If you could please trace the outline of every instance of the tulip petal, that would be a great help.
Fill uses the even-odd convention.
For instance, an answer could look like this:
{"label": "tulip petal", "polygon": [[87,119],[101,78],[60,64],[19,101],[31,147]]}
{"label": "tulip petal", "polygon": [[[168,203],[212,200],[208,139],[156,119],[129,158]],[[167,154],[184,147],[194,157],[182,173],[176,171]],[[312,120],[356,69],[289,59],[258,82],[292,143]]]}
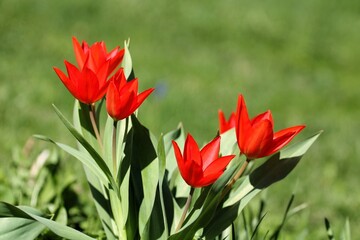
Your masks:
{"label": "tulip petal", "polygon": [[247,136],[249,132],[251,129],[251,123],[249,118],[247,109],[245,101],[242,94],[238,98],[238,102],[236,116],[236,126],[235,124],[236,130],[236,134],[238,142],[240,149],[244,148],[245,143],[246,145],[247,140]]}
{"label": "tulip petal", "polygon": [[225,128],[226,130],[226,124],[227,124],[224,114],[222,110],[218,110],[218,115],[219,125],[219,129],[220,133],[222,133],[226,131]]}
{"label": "tulip petal", "polygon": [[78,64],[80,70],[81,69],[82,69],[84,65],[86,58],[87,58],[85,53],[84,52],[84,51],[77,39],[74,37],[72,38],[74,51],[76,60]]}
{"label": "tulip petal", "polygon": [[109,74],[111,74],[115,69],[122,61],[124,56],[125,50],[123,49],[119,50],[118,48],[115,48],[108,54],[107,59],[111,59],[110,62],[109,70]]}
{"label": "tulip petal", "polygon": [[222,173],[230,162],[235,156],[236,155],[230,155],[222,157],[221,157],[214,160],[204,171],[204,177],[205,177],[219,173],[219,172]]}
{"label": "tulip petal", "polygon": [[250,159],[258,158],[263,157],[262,153],[264,148],[267,148],[272,142],[273,138],[273,134],[272,125],[271,121],[265,120],[256,124],[256,127],[254,127],[249,131],[251,131],[247,136],[246,143],[242,146],[241,151],[244,154]]}
{"label": "tulip petal", "polygon": [[90,104],[99,100],[102,96],[99,96],[99,85],[98,80],[96,75],[93,71],[86,67],[85,67],[82,72],[81,78],[78,81],[78,88],[79,100],[85,103]]}
{"label": "tulip petal", "polygon": [[172,143],[174,151],[175,156],[179,167],[180,171],[185,168],[183,167],[185,166],[183,157],[181,153],[181,151],[178,145],[175,141],[172,141]]}
{"label": "tulip petal", "polygon": [[274,123],[273,122],[273,118],[270,110],[267,111],[263,113],[258,115],[251,120],[251,125],[253,126],[258,123],[264,120],[266,120],[270,121],[272,126],[271,128],[273,128]]}
{"label": "tulip petal", "polygon": [[110,80],[110,82],[107,89],[106,98],[106,106],[108,114],[113,118],[115,118],[115,117],[117,110],[116,106],[119,98],[119,96],[114,80]]}
{"label": "tulip petal", "polygon": [[204,146],[200,152],[201,153],[202,163],[202,170],[205,171],[205,169],[219,157],[220,145],[220,137],[216,137],[216,138],[211,141],[211,142]]}
{"label": "tulip petal", "polygon": [[185,161],[188,162],[188,161],[192,162],[192,161],[196,163],[197,165],[201,166],[202,163],[201,156],[198,145],[197,144],[193,137],[189,134],[188,133],[186,140],[185,139],[184,157]]}
{"label": "tulip petal", "polygon": [[300,126],[295,126],[284,129],[279,131],[274,134],[273,141],[270,148],[266,150],[266,155],[270,155],[278,151],[290,142],[301,130],[305,128],[305,126],[303,125],[298,125]]}

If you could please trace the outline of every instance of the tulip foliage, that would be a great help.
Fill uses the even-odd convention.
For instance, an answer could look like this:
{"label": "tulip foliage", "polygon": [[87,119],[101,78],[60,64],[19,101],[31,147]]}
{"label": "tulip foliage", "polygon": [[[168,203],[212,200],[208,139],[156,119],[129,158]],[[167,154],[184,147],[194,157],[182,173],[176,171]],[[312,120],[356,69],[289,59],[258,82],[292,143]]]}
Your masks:
{"label": "tulip foliage", "polygon": [[[272,116],[270,111],[260,114],[252,119],[249,118],[243,95],[239,96],[237,109],[227,122],[223,112],[219,111],[219,132],[204,145],[200,145],[181,125],[173,131],[156,137],[143,125],[137,117],[136,111],[155,89],[150,88],[139,94],[138,89],[143,80],[135,78],[128,43],[122,49],[118,47],[108,53],[104,42],[99,42],[90,46],[84,41],[81,46],[75,37],[73,42],[77,66],[65,61],[67,75],[58,68],[54,68],[56,73],[65,86],[75,98],[75,102],[72,122],[66,119],[59,109],[54,106],[55,111],[64,125],[78,142],[78,146],[74,147],[58,142],[44,136],[36,136],[41,139],[52,143],[71,155],[82,163],[97,211],[106,239],[162,239],[181,240],[202,238],[207,239],[235,239],[241,227],[235,223],[248,203],[260,192],[274,183],[283,179],[292,171],[306,152],[318,137],[319,133],[284,148],[305,127],[301,125],[285,129],[274,133]],[[69,239],[94,239],[94,238],[50,219],[40,212],[33,208],[0,203],[0,216],[10,219],[22,235],[22,230],[34,227],[34,237],[46,228],[58,236]],[[261,164],[254,160],[264,157],[269,157]],[[8,231],[19,237],[9,226]],[[26,226],[23,221],[32,224]]]}

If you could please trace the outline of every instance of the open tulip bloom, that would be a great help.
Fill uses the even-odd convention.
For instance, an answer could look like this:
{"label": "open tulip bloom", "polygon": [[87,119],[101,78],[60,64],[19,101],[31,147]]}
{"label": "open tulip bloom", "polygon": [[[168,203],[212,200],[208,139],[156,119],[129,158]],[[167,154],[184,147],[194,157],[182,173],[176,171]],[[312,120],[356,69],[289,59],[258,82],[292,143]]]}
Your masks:
{"label": "open tulip bloom", "polygon": [[103,98],[107,90],[109,83],[107,80],[108,74],[108,63],[103,64],[101,68],[96,72],[95,72],[86,66],[80,69],[75,66],[69,62],[65,61],[65,65],[67,70],[68,76],[59,69],[54,67],[56,73],[65,86],[73,96],[81,102],[87,104],[92,104],[98,101]]}
{"label": "open tulip bloom", "polygon": [[[218,111],[220,130],[219,135],[200,149],[197,143],[189,133],[186,138],[182,125],[168,133],[155,136],[137,118],[137,110],[153,91],[153,87],[138,93],[138,79],[134,77],[131,56],[126,41],[123,51],[118,47],[108,53],[104,42],[97,42],[90,46],[85,42],[81,44],[73,37],[73,45],[78,67],[65,60],[67,75],[58,68],[54,68],[57,75],[75,99],[73,123],[67,120],[58,108],[54,107],[59,118],[77,141],[79,146],[73,147],[55,141],[43,136],[36,137],[54,144],[80,161],[85,170],[100,224],[99,229],[87,229],[80,226],[77,230],[56,221],[65,217],[59,215],[65,208],[61,205],[50,214],[45,214],[31,207],[15,206],[0,201],[0,220],[1,232],[12,239],[22,239],[24,231],[31,231],[31,235],[35,238],[47,228],[61,238],[81,240],[100,239],[116,240],[135,239],[160,239],[179,240],[204,239],[238,239],[241,233],[250,234],[242,225],[243,216],[242,211],[254,196],[270,185],[284,178],[289,174],[319,135],[317,134],[282,150],[305,126],[296,126],[273,133],[273,121],[270,110],[250,120],[243,96],[239,96],[236,114],[232,114],[227,122],[222,111]],[[271,155],[263,164],[255,162],[250,171],[245,171],[250,160]],[[83,232],[93,232],[91,237]],[[51,204],[51,209],[60,204]],[[214,128],[214,135],[219,131]]]}
{"label": "open tulip bloom", "polygon": [[189,133],[185,141],[184,152],[185,153],[181,154],[181,150],[175,141],[172,141],[176,158],[180,172],[183,178],[190,186],[195,187],[202,187],[210,185],[218,179],[224,171],[229,162],[235,157],[234,155],[219,157],[220,145],[220,137],[216,137],[216,138],[206,145],[200,150],[196,142]]}
{"label": "open tulip bloom", "polygon": [[109,80],[110,84],[107,91],[106,98],[106,105],[108,114],[114,119],[119,120],[124,119],[131,115],[143,102],[154,90],[154,88],[151,88],[139,94],[138,93],[138,79],[136,78],[129,81],[126,80],[124,72],[122,68]]}
{"label": "open tulip bloom", "polygon": [[236,133],[238,145],[242,153],[249,159],[260,158],[271,155],[277,152],[292,140],[305,126],[303,125],[296,126],[284,129],[275,133],[273,131],[273,120],[271,112],[267,111],[258,115],[252,119],[249,118],[247,109],[243,95],[240,95],[238,99],[236,126]]}
{"label": "open tulip bloom", "polygon": [[87,42],[83,41],[82,46],[74,36],[73,39],[73,46],[75,55],[79,68],[83,70],[84,66],[90,69],[95,73],[96,73],[101,69],[104,64],[109,64],[108,73],[111,74],[115,69],[119,65],[123,59],[124,55],[124,49],[120,49],[119,47],[114,48],[113,50],[108,53],[106,47],[105,43],[103,41],[99,42],[95,42],[90,48]]}

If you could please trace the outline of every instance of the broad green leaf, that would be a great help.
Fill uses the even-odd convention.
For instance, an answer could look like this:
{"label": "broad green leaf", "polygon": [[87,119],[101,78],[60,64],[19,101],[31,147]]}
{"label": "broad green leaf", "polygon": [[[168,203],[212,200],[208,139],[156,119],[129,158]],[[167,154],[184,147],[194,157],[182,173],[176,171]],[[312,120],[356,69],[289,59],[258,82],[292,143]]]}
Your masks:
{"label": "broad green leaf", "polygon": [[126,229],[125,227],[126,221],[126,217],[123,215],[121,203],[119,198],[118,197],[118,196],[114,191],[110,189],[109,192],[110,201],[111,205],[112,212],[115,220],[115,227],[117,230],[117,234],[119,237],[119,239],[127,239]]}
{"label": "broad green leaf", "polygon": [[287,176],[295,167],[302,157],[318,137],[321,134],[319,133],[305,140],[295,144],[288,148],[283,150],[279,153],[272,156],[262,165],[256,169],[248,176],[246,178],[240,186],[232,191],[229,199],[225,202],[224,206],[229,206],[239,201],[250,192],[254,189],[262,189],[267,187],[276,182],[281,180]]}
{"label": "broad green leaf", "polygon": [[[98,215],[101,220],[102,225],[108,240],[113,240],[117,239],[114,221],[110,203],[109,198],[109,193],[107,187],[108,183],[107,178],[104,183],[104,179],[94,174],[90,167],[83,163],[84,170],[92,195]],[[73,116],[74,127],[94,146],[98,147],[98,143],[94,136],[93,129],[89,117],[88,109],[79,109],[84,105],[80,105],[78,101],[75,101]],[[86,156],[93,161],[94,161],[91,156],[85,148],[80,144],[78,144],[79,149],[82,154]],[[109,161],[106,157],[105,152],[104,154],[106,163],[110,161],[111,166],[111,158]],[[96,113],[100,113],[99,109]],[[106,140],[104,138],[104,143]],[[100,108],[98,105],[98,109]],[[101,170],[101,174],[103,174]]]}
{"label": "broad green leaf", "polygon": [[[164,142],[164,137],[162,134],[158,142],[157,150],[157,154],[159,162],[159,177],[158,194],[159,203],[155,201],[161,209],[162,215],[162,219],[164,224],[163,226],[164,228],[163,233],[165,233],[161,236],[166,239],[168,237],[169,229],[167,210],[165,207],[164,198],[163,187],[168,184],[166,175],[166,156]],[[173,213],[173,208],[168,210]]]}
{"label": "broad green leaf", "polygon": [[116,183],[113,177],[112,176],[110,171],[105,162],[95,149],[90,145],[87,141],[71,124],[62,114],[59,109],[58,110],[54,104],[53,106],[55,110],[55,111],[61,120],[68,129],[72,134],[78,141],[88,152],[92,157],[96,163],[98,165],[109,181],[113,189],[117,192],[118,192]]}
{"label": "broad green leaf", "polygon": [[7,217],[5,218],[0,218],[0,240],[18,239],[25,240],[32,240],[36,238],[46,227],[42,224],[36,221],[30,219],[26,219],[14,217]]}
{"label": "broad green leaf", "polygon": [[129,78],[133,70],[132,61],[131,55],[129,50],[130,40],[130,38],[128,41],[124,41],[124,47],[125,51],[123,60],[121,64],[121,65],[124,70],[124,72],[126,79],[130,79]]}
{"label": "broad green leaf", "polygon": [[[94,239],[74,229],[67,226],[48,219],[43,217],[41,213],[35,209],[28,207],[24,206],[18,207],[12,205],[4,202],[0,202],[0,219],[8,219],[7,226],[9,226],[9,232],[1,232],[7,235],[13,231],[11,228],[18,225],[20,223],[19,219],[28,221],[22,221],[24,223],[28,222],[28,224],[38,231],[40,230],[39,225],[32,224],[30,221],[39,223],[48,228],[57,235],[64,238],[68,239],[79,240],[94,240]],[[22,238],[18,238],[22,236],[20,235],[11,239],[24,239]],[[17,232],[20,234],[21,232],[21,228],[17,228]],[[30,230],[32,234],[34,234],[36,230]],[[1,227],[0,228],[2,230],[8,230]]]}
{"label": "broad green leaf", "polygon": [[[144,196],[143,200],[141,203],[139,211],[139,230],[141,238],[146,238],[152,230],[147,227],[150,217],[153,213],[155,201],[156,195],[156,190],[159,183],[159,161],[157,155],[149,130],[142,126],[135,116],[136,115],[131,116],[133,128],[132,143],[132,164],[137,167],[140,171],[141,175],[142,188]],[[159,214],[162,215],[161,211]],[[157,146],[157,143],[154,144]]]}
{"label": "broad green leaf", "polygon": [[89,143],[92,147],[98,151],[100,150],[99,147],[98,141],[96,139],[93,127],[92,126],[90,118],[90,109],[89,105],[82,103],[77,100],[75,100],[73,112],[73,121],[74,127]]}
{"label": "broad green leaf", "polygon": [[47,137],[39,135],[34,135],[34,137],[38,138],[38,139],[50,142],[54,144],[77,159],[83,164],[99,179],[106,185],[109,181],[105,175],[101,170],[96,163],[89,155],[82,152],[67,145],[53,141],[53,140]]}
{"label": "broad green leaf", "polygon": [[305,140],[302,141],[294,144],[280,151],[280,159],[290,158],[294,158],[303,156],[312,145],[322,133],[324,131],[321,131],[319,132]]}
{"label": "broad green leaf", "polygon": [[253,171],[250,175],[250,182],[255,188],[262,189],[267,187],[276,182],[281,180],[287,176],[296,166],[302,157],[315,141],[319,136],[321,132],[303,141],[296,143],[291,146],[272,156],[262,165]]}
{"label": "broad green leaf", "polygon": [[220,151],[221,155],[224,156],[233,154],[235,152],[234,149],[237,149],[237,141],[235,133],[235,129],[231,129],[227,131],[220,135],[221,136]]}

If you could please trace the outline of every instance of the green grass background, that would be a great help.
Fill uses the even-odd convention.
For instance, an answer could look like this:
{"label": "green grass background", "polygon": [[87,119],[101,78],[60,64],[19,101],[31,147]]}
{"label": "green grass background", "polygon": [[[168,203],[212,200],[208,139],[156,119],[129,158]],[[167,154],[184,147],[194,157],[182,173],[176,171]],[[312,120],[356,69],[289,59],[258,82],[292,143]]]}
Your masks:
{"label": "green grass background", "polygon": [[0,0],[0,160],[2,172],[11,163],[14,146],[23,146],[31,134],[40,133],[70,144],[73,141],[52,110],[53,102],[70,118],[73,100],[52,69],[56,65],[64,70],[63,59],[74,62],[71,36],[90,42],[104,40],[110,50],[117,45],[123,46],[124,39],[131,38],[131,51],[136,75],[139,79],[141,90],[154,86],[158,89],[141,108],[139,115],[142,122],[157,135],[175,128],[180,120],[199,142],[209,141],[217,132],[217,111],[220,107],[228,114],[235,109],[238,94],[244,94],[251,116],[271,108],[274,117],[276,130],[296,124],[306,124],[307,128],[297,139],[304,138],[322,129],[324,133],[286,181],[277,184],[267,192],[268,214],[264,223],[270,226],[279,223],[291,193],[296,192],[296,204],[307,203],[308,209],[290,219],[287,226],[288,240],[299,234],[308,234],[306,239],[326,239],[323,218],[328,217],[333,225],[335,232],[339,234],[346,218],[350,220],[354,240],[360,237],[359,195],[360,141],[359,137],[360,97],[360,1],[348,0],[341,1],[327,0],[275,0],[175,1],[156,0],[150,1],[94,1]]}

